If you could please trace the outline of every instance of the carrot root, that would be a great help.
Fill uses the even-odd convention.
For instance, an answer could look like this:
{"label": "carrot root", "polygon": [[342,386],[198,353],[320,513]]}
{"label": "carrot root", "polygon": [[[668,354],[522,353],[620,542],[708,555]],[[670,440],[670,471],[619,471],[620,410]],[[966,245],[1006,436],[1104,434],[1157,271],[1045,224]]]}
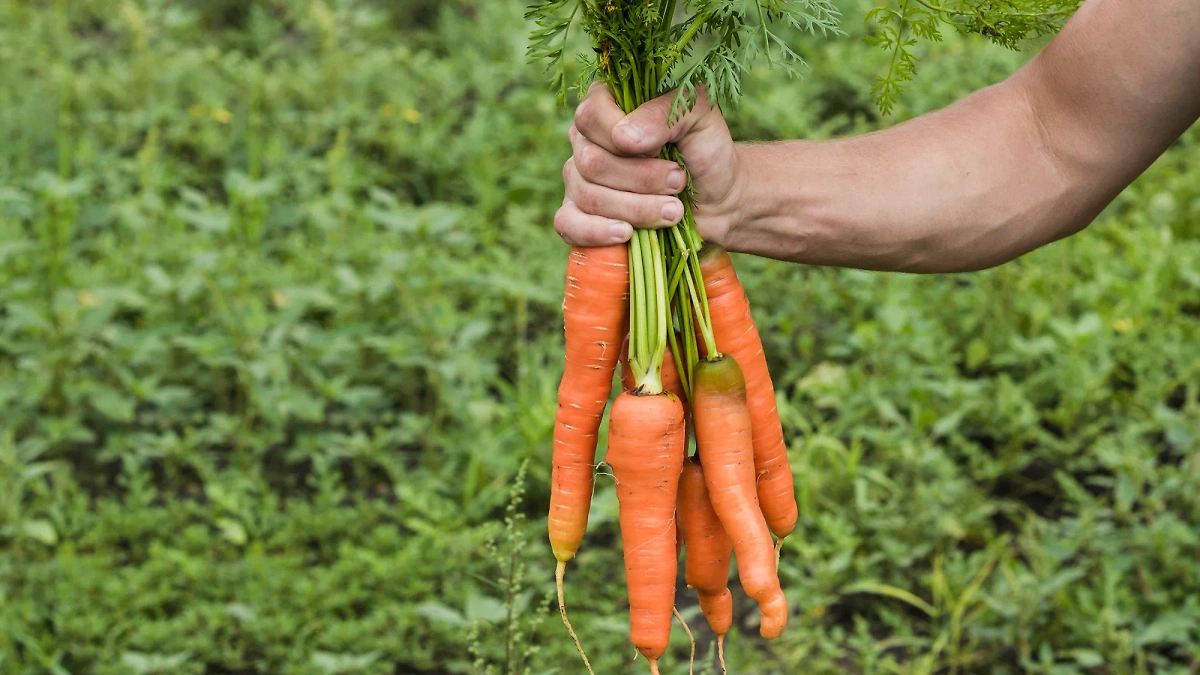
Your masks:
{"label": "carrot root", "polygon": [[560,561],[557,565],[555,577],[559,607],[562,619],[576,648],[584,663],[589,675],[594,675],[590,662],[568,618],[564,598],[564,586],[565,562]]}
{"label": "carrot root", "polygon": [[775,552],[776,570],[778,571],[781,555],[781,551],[784,541],[787,537],[779,537],[776,543],[775,548]]}
{"label": "carrot root", "polygon": [[675,617],[680,623],[688,637],[690,642],[689,669],[689,675],[693,675],[694,670],[694,666],[696,646],[696,641],[688,625],[676,607],[673,611]]}
{"label": "carrot root", "polygon": [[717,639],[718,657],[723,675],[727,673],[726,662],[725,662],[723,642],[724,642],[724,635],[719,635]]}

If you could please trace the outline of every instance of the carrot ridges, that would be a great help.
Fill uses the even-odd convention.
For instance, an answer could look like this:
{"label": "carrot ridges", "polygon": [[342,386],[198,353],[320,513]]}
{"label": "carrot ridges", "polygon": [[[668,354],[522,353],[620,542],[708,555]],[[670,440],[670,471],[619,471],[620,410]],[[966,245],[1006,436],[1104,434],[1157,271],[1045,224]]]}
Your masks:
{"label": "carrot ridges", "polygon": [[606,461],[612,467],[616,483],[630,611],[630,638],[635,647],[650,661],[652,670],[657,670],[657,662],[668,647],[674,606],[677,559],[675,510],[679,476],[684,460],[684,415],[681,402],[672,394],[642,395],[626,392],[619,396],[613,406],[610,422],[609,446]]}
{"label": "carrot ridges", "polygon": [[779,583],[770,531],[760,508],[755,483],[751,419],[746,403],[746,386],[736,359],[728,356],[697,363],[693,386],[693,416],[700,461],[713,508],[731,539],[738,561],[739,578],[746,593],[758,602],[763,615],[759,632],[768,640],[779,636],[787,622],[788,612],[786,600]]}
{"label": "carrot ridges", "polygon": [[628,277],[627,256],[624,245],[589,249],[573,248],[569,258],[563,307],[566,342],[564,374],[558,390],[559,401],[554,432],[551,499],[548,521],[549,536],[556,559],[562,563],[573,558],[584,536],[592,493],[595,451],[599,428],[608,399],[628,312]]}
{"label": "carrot ridges", "polygon": [[742,370],[745,380],[748,408],[752,419],[756,489],[761,507],[770,529],[778,538],[784,538],[794,530],[798,514],[795,498],[793,481],[772,383],[759,333],[753,319],[747,297],[727,252],[719,246],[708,243],[700,253],[700,265],[707,294],[717,349],[735,359]]}
{"label": "carrot ridges", "polygon": [[727,587],[733,549],[733,545],[719,517],[713,508],[701,463],[696,458],[687,458],[681,471],[677,513],[681,538],[687,551],[685,559],[685,578],[688,586],[696,590],[701,609],[715,635],[722,638],[732,627],[732,597]]}
{"label": "carrot ridges", "polygon": [[599,428],[611,389],[621,337],[626,331],[629,285],[627,257],[624,245],[590,249],[572,248],[568,261],[563,305],[566,348],[564,372],[559,386],[552,455],[551,497],[547,525],[550,542],[558,564],[555,575],[560,614],[589,672],[592,668],[567,616],[563,584],[565,563],[574,557],[585,535],[594,485],[594,460]]}

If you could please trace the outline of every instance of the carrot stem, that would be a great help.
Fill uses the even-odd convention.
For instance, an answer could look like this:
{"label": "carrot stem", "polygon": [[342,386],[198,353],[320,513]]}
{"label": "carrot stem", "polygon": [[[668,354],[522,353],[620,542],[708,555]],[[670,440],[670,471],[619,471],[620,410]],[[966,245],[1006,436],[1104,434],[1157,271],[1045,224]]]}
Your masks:
{"label": "carrot stem", "polygon": [[635,235],[629,242],[630,274],[630,355],[629,362],[635,377],[635,382],[640,384],[646,373],[643,356],[648,350],[648,340],[644,330],[647,315],[645,281],[640,237]]}

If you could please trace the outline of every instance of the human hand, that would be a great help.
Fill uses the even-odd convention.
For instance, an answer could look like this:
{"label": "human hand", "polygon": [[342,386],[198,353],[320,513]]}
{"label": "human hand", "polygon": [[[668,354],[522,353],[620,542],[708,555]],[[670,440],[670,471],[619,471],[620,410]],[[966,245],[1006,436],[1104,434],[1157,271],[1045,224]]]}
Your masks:
{"label": "human hand", "polygon": [[656,158],[664,144],[675,143],[684,157],[695,188],[695,214],[698,231],[705,240],[722,243],[739,210],[738,153],[722,115],[701,92],[693,110],[669,127],[668,119],[674,92],[653,100],[626,116],[604,83],[594,83],[576,112],[575,123],[568,132],[574,155],[564,164],[565,200],[555,217],[555,229],[568,244],[580,246],[605,246],[629,241],[634,228],[666,228],[680,221],[684,214],[683,203],[675,196],[685,188],[687,176],[677,163]]}

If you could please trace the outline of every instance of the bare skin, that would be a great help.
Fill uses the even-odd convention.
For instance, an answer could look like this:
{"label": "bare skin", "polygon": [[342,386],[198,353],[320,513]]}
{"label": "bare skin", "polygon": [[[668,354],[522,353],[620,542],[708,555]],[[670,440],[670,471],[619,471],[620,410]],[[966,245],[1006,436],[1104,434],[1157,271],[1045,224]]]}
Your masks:
{"label": "bare skin", "polygon": [[594,85],[578,110],[569,134],[575,154],[564,166],[566,198],[554,221],[557,232],[572,245],[606,245],[628,240],[634,227],[666,227],[682,218],[682,204],[674,196],[682,185],[682,172],[672,163],[652,158],[666,142],[678,143],[697,187],[697,225],[701,236],[733,250],[802,263],[909,272],[971,271],[992,267],[1082,230],[1200,116],[1200,0],[1089,0],[1046,49],[1006,81],[973,94],[951,106],[874,134],[830,141],[735,145],[720,111],[703,102],[673,127],[666,124],[671,95],[652,101],[626,117],[602,85]]}

